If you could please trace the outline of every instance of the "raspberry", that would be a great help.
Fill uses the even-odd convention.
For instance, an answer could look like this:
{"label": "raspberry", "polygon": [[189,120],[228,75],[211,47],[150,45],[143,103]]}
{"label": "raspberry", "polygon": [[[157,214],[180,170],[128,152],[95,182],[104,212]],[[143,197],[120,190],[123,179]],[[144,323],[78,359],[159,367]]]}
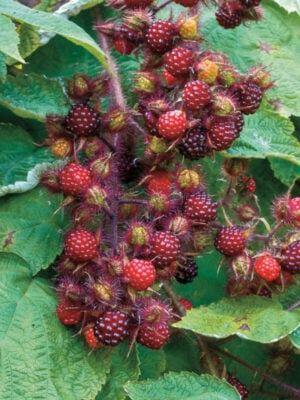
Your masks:
{"label": "raspberry", "polygon": [[176,77],[180,77],[189,73],[189,71],[193,63],[193,52],[190,50],[185,48],[179,47],[175,48],[171,51],[171,52],[166,55],[165,63],[165,67],[167,71]]}
{"label": "raspberry", "polygon": [[168,51],[173,47],[174,39],[176,32],[174,24],[168,20],[163,21],[157,21],[150,26],[146,34],[146,39],[147,43],[153,52],[160,54],[162,54]]}
{"label": "raspberry", "polygon": [[159,134],[163,137],[168,140],[173,140],[177,139],[184,134],[188,126],[188,122],[186,118],[185,113],[179,110],[172,110],[174,111],[169,111],[161,115],[159,118],[157,126]]}
{"label": "raspberry", "polygon": [[211,149],[207,145],[206,136],[206,132],[203,128],[195,127],[183,136],[181,141],[178,146],[180,153],[188,159],[193,160],[197,160],[209,154]]}
{"label": "raspberry", "polygon": [[297,228],[300,228],[300,197],[295,197],[297,198],[292,198],[288,200],[288,204],[289,214],[288,218],[290,224]]}
{"label": "raspberry", "polygon": [[198,4],[199,2],[199,0],[174,0],[174,2],[181,5],[185,7],[192,7]]}
{"label": "raspberry", "polygon": [[151,194],[160,193],[165,195],[168,196],[171,194],[172,190],[172,183],[170,173],[166,171],[162,170],[157,170],[152,173],[149,179],[147,184],[147,188],[150,193]]}
{"label": "raspberry", "polygon": [[162,74],[164,80],[167,85],[172,87],[182,82],[180,77],[176,77],[166,70],[164,70]]}
{"label": "raspberry", "polygon": [[115,346],[126,339],[129,335],[129,319],[128,315],[120,311],[107,311],[99,317],[95,324],[94,332],[97,338],[106,345]]}
{"label": "raspberry", "polygon": [[247,81],[242,84],[241,88],[241,92],[239,97],[240,105],[240,110],[246,115],[255,113],[256,111],[259,107],[261,103],[263,95],[262,89],[255,83],[250,81]]}
{"label": "raspberry", "polygon": [[284,269],[285,270],[289,272],[294,274],[296,273],[300,273],[300,240],[293,242],[287,246],[285,250],[283,252],[283,259],[281,263]]}
{"label": "raspberry", "polygon": [[191,283],[198,274],[198,268],[194,258],[192,257],[187,257],[184,261],[183,263],[179,263],[177,270],[175,274],[175,279],[182,284]]}
{"label": "raspberry", "polygon": [[274,281],[275,280],[280,276],[281,268],[279,264],[275,258],[270,254],[268,253],[264,253],[257,258],[254,264],[254,270],[258,276],[259,276],[263,279],[268,282]]}
{"label": "raspberry", "polygon": [[180,253],[180,241],[175,235],[168,231],[159,231],[154,233],[152,237],[151,244],[151,249],[154,259],[153,261],[154,265],[160,268],[167,266],[177,259]]}
{"label": "raspberry", "polygon": [[73,228],[67,235],[65,241],[65,248],[64,246],[65,255],[71,259],[76,262],[82,262],[92,260],[97,254],[97,245],[96,240],[92,233],[81,228]]}
{"label": "raspberry", "polygon": [[67,195],[78,196],[82,195],[88,189],[91,184],[91,175],[89,170],[81,165],[77,163],[70,163],[61,170],[59,174],[59,182],[60,188],[63,192],[63,193]]}
{"label": "raspberry", "polygon": [[125,265],[124,272],[124,278],[134,290],[140,291],[145,290],[152,285],[156,277],[156,273],[154,265],[149,261],[145,260],[133,259],[129,263]]}
{"label": "raspberry", "polygon": [[234,226],[230,227],[224,227],[219,230],[216,235],[214,244],[217,251],[226,256],[232,256],[237,254],[242,251],[245,247],[246,243],[246,239],[241,230]]}
{"label": "raspberry", "polygon": [[93,133],[96,129],[99,123],[99,118],[98,113],[88,106],[84,104],[80,103],[73,106],[69,112],[66,118],[67,129],[75,136],[82,136],[80,135],[86,136]]}
{"label": "raspberry", "polygon": [[188,300],[183,298],[182,297],[179,301],[182,306],[187,310],[191,310],[193,307],[192,303]]}
{"label": "raspberry", "polygon": [[190,110],[199,110],[209,103],[211,99],[211,95],[210,88],[208,84],[199,80],[186,83],[183,89],[182,97],[183,99],[183,103],[186,108]]}
{"label": "raspberry", "polygon": [[216,217],[217,213],[217,202],[213,202],[206,192],[199,192],[190,195],[187,197],[184,206],[184,215],[189,218],[198,222],[207,223],[214,221]]}
{"label": "raspberry", "polygon": [[242,113],[241,112],[237,112],[233,114],[232,113],[231,118],[234,123],[235,129],[236,129],[236,133],[238,134],[242,131],[244,124],[244,118]]}
{"label": "raspberry", "polygon": [[125,5],[130,8],[145,8],[149,6],[153,3],[153,0],[125,0]]}
{"label": "raspberry", "polygon": [[92,349],[101,348],[103,345],[103,343],[99,341],[95,334],[93,325],[92,327],[91,325],[90,327],[86,328],[83,332],[84,337],[88,346]]}
{"label": "raspberry", "polygon": [[245,190],[249,193],[255,193],[256,189],[256,184],[255,180],[251,177],[245,177],[247,176],[243,177],[242,178],[241,180],[244,185]]}
{"label": "raspberry", "polygon": [[248,391],[245,385],[239,381],[236,377],[234,377],[230,374],[228,374],[226,379],[229,384],[235,387],[239,394],[240,394],[241,400],[246,400],[248,397]]}
{"label": "raspberry", "polygon": [[123,37],[116,38],[113,42],[115,48],[120,54],[124,55],[128,55],[132,53],[136,48],[136,44],[133,42]]}
{"label": "raspberry", "polygon": [[75,325],[81,321],[82,316],[82,312],[79,308],[74,306],[74,304],[73,304],[67,300],[62,300],[58,305],[56,309],[57,318],[58,317],[62,324],[67,325]]}
{"label": "raspberry", "polygon": [[159,323],[161,324],[151,326],[147,326],[140,328],[137,338],[137,342],[151,349],[156,350],[160,349],[168,340],[170,336],[169,331],[169,329],[167,323]]}
{"label": "raspberry", "polygon": [[214,121],[208,133],[209,140],[211,145],[216,151],[220,151],[228,149],[237,138],[239,135],[233,121],[224,117],[223,119],[218,119]]}
{"label": "raspberry", "polygon": [[218,22],[223,28],[228,29],[232,29],[238,26],[242,23],[242,19],[241,6],[236,2],[228,3],[226,2],[221,5],[217,11],[215,15]]}

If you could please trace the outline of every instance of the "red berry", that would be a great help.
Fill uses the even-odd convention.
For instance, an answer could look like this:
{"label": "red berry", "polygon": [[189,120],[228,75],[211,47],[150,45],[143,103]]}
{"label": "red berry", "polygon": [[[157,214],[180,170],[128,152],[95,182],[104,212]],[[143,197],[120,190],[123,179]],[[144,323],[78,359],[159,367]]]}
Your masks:
{"label": "red berry", "polygon": [[167,323],[160,323],[160,324],[145,326],[140,328],[137,338],[137,342],[151,349],[156,350],[160,349],[168,340],[170,336],[168,327]]}
{"label": "red berry", "polygon": [[131,287],[137,291],[141,291],[145,290],[153,284],[156,278],[156,271],[154,265],[150,261],[137,259],[134,259],[125,265],[124,272],[124,277]]}
{"label": "red berry", "polygon": [[232,29],[236,27],[242,23],[242,9],[241,5],[237,2],[228,3],[226,2],[221,5],[217,11],[215,15],[218,22],[223,28],[228,29]]}
{"label": "red berry", "polygon": [[88,346],[92,349],[101,348],[103,345],[103,343],[99,341],[95,334],[93,325],[92,327],[91,325],[90,327],[86,328],[83,332],[84,337]]}
{"label": "red berry", "polygon": [[241,400],[246,400],[248,397],[248,391],[245,385],[239,381],[236,377],[234,377],[230,374],[229,373],[226,379],[229,384],[235,387],[239,394],[240,394]]}
{"label": "red berry", "polygon": [[256,111],[259,107],[261,103],[263,95],[262,89],[255,83],[250,81],[245,81],[241,86],[241,92],[239,97],[240,103],[240,110],[246,115],[255,113]]}
{"label": "red berry", "polygon": [[154,233],[152,237],[151,244],[151,249],[153,257],[154,257],[153,262],[154,265],[160,268],[167,266],[177,259],[180,254],[180,248],[181,248],[179,239],[175,235],[168,231],[159,231]]}
{"label": "red berry", "polygon": [[288,200],[288,204],[289,214],[288,218],[290,224],[297,228],[300,228],[300,197],[295,197],[297,198],[292,198]]}
{"label": "red berry", "polygon": [[57,318],[58,317],[62,324],[67,325],[75,325],[80,322],[82,317],[82,310],[67,300],[62,300],[59,304],[56,309]]}
{"label": "red berry", "polygon": [[65,248],[64,246],[65,255],[71,259],[76,262],[82,262],[92,260],[97,254],[97,243],[95,238],[93,234],[87,231],[82,228],[73,228],[67,235],[65,241]]}
{"label": "red berry", "polygon": [[161,136],[168,140],[173,140],[177,139],[183,135],[189,125],[184,112],[179,110],[172,110],[174,111],[169,111],[161,115],[159,118],[157,128],[158,126],[158,131]]}
{"label": "red berry", "polygon": [[80,135],[86,136],[93,133],[96,129],[99,123],[99,114],[94,110],[90,107],[84,104],[79,103],[73,106],[69,112],[66,118],[67,128],[70,132],[72,132],[74,136],[82,136]]}
{"label": "red berry", "polygon": [[208,132],[208,136],[210,144],[216,151],[220,151],[228,149],[237,138],[239,135],[237,132],[234,121],[230,119],[224,118],[215,120],[212,124],[211,128]]}
{"label": "red berry", "polygon": [[174,0],[174,2],[181,5],[185,7],[192,7],[198,4],[199,2],[199,0]]}
{"label": "red berry", "polygon": [[188,49],[180,47],[176,47],[171,52],[166,55],[165,66],[166,70],[174,76],[177,77],[188,74],[193,63],[193,52]]}
{"label": "red berry", "polygon": [[103,343],[107,345],[115,346],[126,339],[129,335],[129,319],[128,315],[122,312],[117,310],[118,311],[108,311],[101,315],[96,322],[94,330],[96,337]]}
{"label": "red berry", "polygon": [[157,21],[152,24],[149,28],[146,34],[146,39],[147,43],[153,52],[157,53],[162,54],[169,50],[173,47],[174,39],[176,32],[174,24],[168,20],[163,21]]}
{"label": "red berry", "polygon": [[202,81],[197,80],[195,81],[187,82],[184,87],[182,95],[183,103],[186,108],[190,110],[199,110],[209,103],[211,100],[211,93],[210,88],[208,84]]}
{"label": "red berry", "polygon": [[165,195],[168,196],[171,194],[172,190],[172,185],[171,176],[169,172],[162,170],[157,170],[157,171],[152,172],[147,184],[147,188],[150,193],[151,194],[160,193]]}
{"label": "red berry", "polygon": [[128,55],[132,53],[136,48],[136,44],[133,42],[123,37],[119,37],[113,41],[115,48],[120,54],[124,55]]}
{"label": "red berry", "polygon": [[183,298],[182,297],[179,301],[182,306],[187,310],[191,310],[193,307],[192,303],[188,300]]}
{"label": "red berry", "polygon": [[255,193],[256,189],[256,184],[255,180],[251,177],[245,177],[247,176],[241,178],[242,182],[244,185],[245,190],[249,193]]}
{"label": "red berry", "polygon": [[69,195],[75,196],[79,196],[83,194],[88,189],[91,184],[91,174],[89,170],[83,166],[77,163],[70,163],[61,170],[59,174],[59,185],[64,194]]}
{"label": "red berry", "polygon": [[187,198],[184,205],[184,215],[189,218],[198,222],[207,223],[214,221],[216,217],[217,213],[217,202],[213,202],[209,196],[204,192],[200,192],[189,195]]}
{"label": "red berry", "polygon": [[216,235],[214,244],[217,251],[224,255],[229,256],[237,255],[239,253],[245,248],[246,244],[246,239],[241,230],[234,226],[230,227],[224,227],[219,230]]}
{"label": "red berry", "polygon": [[275,258],[271,255],[271,254],[265,253],[261,255],[255,260],[254,266],[254,270],[256,274],[266,281],[269,282],[276,280],[279,276],[281,272],[281,268],[279,264]]}
{"label": "red berry", "polygon": [[193,160],[197,160],[209,154],[211,150],[207,145],[206,132],[203,128],[195,127],[184,135],[181,141],[178,146],[180,153],[188,159]]}
{"label": "red berry", "polygon": [[183,284],[189,283],[193,281],[194,279],[198,274],[198,268],[195,259],[192,257],[186,257],[188,258],[182,260],[179,264],[176,271],[175,275],[175,279],[179,282]]}
{"label": "red berry", "polygon": [[153,3],[153,0],[125,0],[125,5],[130,8],[145,8],[149,6]]}
{"label": "red berry", "polygon": [[283,258],[281,264],[285,270],[291,273],[300,273],[300,240],[291,243],[287,246],[283,252]]}

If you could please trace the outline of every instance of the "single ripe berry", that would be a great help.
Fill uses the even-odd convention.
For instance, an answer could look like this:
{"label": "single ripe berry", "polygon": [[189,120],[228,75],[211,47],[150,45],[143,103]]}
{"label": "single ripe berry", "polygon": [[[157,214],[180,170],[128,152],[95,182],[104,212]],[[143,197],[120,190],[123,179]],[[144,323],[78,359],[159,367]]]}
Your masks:
{"label": "single ripe berry", "polygon": [[192,303],[188,300],[184,298],[181,298],[179,301],[182,306],[187,310],[191,310],[193,307]]}
{"label": "single ripe berry", "polygon": [[99,116],[97,112],[90,107],[84,104],[80,103],[73,106],[69,112],[66,118],[67,129],[75,136],[86,136],[93,133],[96,129],[99,123]]}
{"label": "single ripe berry", "polygon": [[149,28],[146,34],[146,40],[148,45],[154,53],[162,54],[168,51],[173,47],[174,39],[176,32],[174,25],[171,21],[167,20],[163,21],[157,21],[152,24]]}
{"label": "single ripe berry", "polygon": [[184,112],[179,110],[173,110],[165,113],[160,116],[158,122],[157,126],[159,134],[163,137],[168,140],[175,140],[182,136],[185,132],[188,126],[188,120],[187,120]]}
{"label": "single ripe berry", "polygon": [[126,339],[129,335],[129,319],[128,315],[118,310],[114,311],[108,311],[101,315],[98,319],[95,324],[94,331],[97,338],[103,343],[111,346],[115,346]]}
{"label": "single ripe berry", "polygon": [[256,111],[259,107],[261,103],[263,95],[262,89],[255,83],[250,81],[247,81],[242,84],[241,91],[239,98],[240,104],[240,110],[246,115],[255,113]]}
{"label": "single ripe berry", "polygon": [[76,262],[83,262],[92,260],[97,254],[97,245],[96,240],[93,234],[86,230],[82,228],[74,228],[66,235],[65,242],[64,250],[66,256],[70,258]]}
{"label": "single ripe berry", "polygon": [[118,53],[122,54],[123,55],[128,55],[132,53],[136,48],[137,47],[135,43],[128,39],[124,37],[117,37],[113,42],[114,46]]}
{"label": "single ripe berry", "polygon": [[91,325],[90,327],[86,328],[83,332],[84,337],[88,346],[92,349],[101,348],[103,345],[103,343],[99,341],[95,334],[93,325],[92,327]]}
{"label": "single ripe berry", "polygon": [[245,176],[244,178],[243,176],[241,180],[244,185],[244,189],[249,193],[255,193],[256,189],[256,184],[255,180],[251,177],[249,177]]}
{"label": "single ripe berry", "polygon": [[211,100],[211,93],[210,88],[208,84],[199,80],[191,81],[186,83],[183,89],[182,97],[184,106],[190,110],[199,110],[208,104]]}
{"label": "single ripe berry", "polygon": [[58,317],[62,324],[67,325],[74,325],[80,322],[82,317],[82,313],[81,309],[77,307],[73,304],[67,300],[62,300],[58,305],[56,309],[57,318]]}
{"label": "single ripe berry", "polygon": [[215,15],[218,22],[223,28],[228,29],[232,29],[238,26],[242,23],[242,16],[241,7],[238,2],[234,2],[230,3],[224,2],[218,9]]}
{"label": "single ripe berry", "polygon": [[216,235],[214,244],[217,251],[226,256],[232,256],[237,254],[241,252],[245,248],[246,244],[246,239],[241,230],[234,226],[230,227],[224,227],[219,230]]}
{"label": "single ripe berry", "polygon": [[188,74],[193,63],[193,53],[191,50],[181,47],[176,47],[171,52],[166,55],[165,62],[165,66],[166,70],[176,77],[180,77]]}
{"label": "single ripe berry", "polygon": [[150,174],[151,175],[147,183],[147,190],[148,190],[150,194],[160,193],[165,195],[169,197],[172,191],[172,184],[171,177],[170,173],[164,170],[157,170]]}
{"label": "single ripe berry", "polygon": [[83,166],[77,163],[68,164],[60,171],[58,179],[59,179],[59,186],[63,193],[67,195],[78,196],[82,195],[88,189],[91,184],[91,174],[89,170]]}
{"label": "single ripe berry", "polygon": [[207,194],[206,192],[200,192],[189,195],[187,198],[184,205],[184,215],[188,218],[194,220],[198,222],[207,223],[214,221],[216,217],[217,213],[217,202],[213,202],[211,198]]}
{"label": "single ripe berry", "polygon": [[125,5],[130,8],[145,8],[149,6],[153,3],[153,0],[125,0]]}
{"label": "single ripe berry", "polygon": [[289,213],[288,217],[289,223],[293,226],[297,228],[300,228],[300,197],[295,197],[297,198],[292,198],[288,200],[288,207]]}
{"label": "single ripe berry", "polygon": [[150,261],[137,259],[134,259],[125,265],[124,270],[124,277],[131,287],[137,291],[141,291],[145,290],[153,284],[156,278],[156,271],[154,265]]}
{"label": "single ripe berry", "polygon": [[228,149],[237,138],[239,135],[236,130],[234,122],[229,119],[225,118],[223,119],[218,119],[214,122],[208,132],[208,136],[210,144],[216,151],[220,151]]}
{"label": "single ripe berry", "polygon": [[180,248],[181,248],[179,239],[175,235],[168,231],[158,231],[153,234],[151,241],[151,251],[154,258],[152,263],[157,267],[162,268],[169,265],[179,257],[180,253]]}
{"label": "single ripe berry", "polygon": [[296,273],[300,273],[300,240],[298,240],[291,243],[287,246],[283,252],[283,258],[281,264],[285,270],[289,272],[294,274]]}
{"label": "single ripe berry", "polygon": [[276,280],[279,276],[281,272],[281,268],[279,264],[275,258],[270,254],[268,253],[264,253],[255,260],[254,266],[254,270],[256,274],[266,281],[269,282]]}
{"label": "single ripe berry", "polygon": [[178,265],[175,275],[175,279],[182,284],[191,283],[198,274],[198,268],[195,259],[192,257],[187,257],[187,258],[183,260],[183,262]]}
{"label": "single ripe berry", "polygon": [[203,128],[195,127],[184,135],[181,141],[178,146],[180,153],[188,159],[193,160],[197,160],[204,157],[210,153],[210,149],[207,145],[206,132]]}
{"label": "single ripe berry", "polygon": [[137,338],[137,342],[151,349],[156,350],[160,349],[168,340],[170,336],[169,330],[168,326],[166,322],[161,322],[163,323],[152,325],[144,326],[140,328]]}
{"label": "single ripe berry", "polygon": [[246,400],[248,397],[248,391],[245,385],[242,383],[235,377],[230,374],[229,373],[226,379],[229,384],[235,387],[239,394],[240,394],[241,400]]}
{"label": "single ripe berry", "polygon": [[174,0],[174,2],[181,5],[185,7],[192,7],[198,4],[199,2],[199,0]]}

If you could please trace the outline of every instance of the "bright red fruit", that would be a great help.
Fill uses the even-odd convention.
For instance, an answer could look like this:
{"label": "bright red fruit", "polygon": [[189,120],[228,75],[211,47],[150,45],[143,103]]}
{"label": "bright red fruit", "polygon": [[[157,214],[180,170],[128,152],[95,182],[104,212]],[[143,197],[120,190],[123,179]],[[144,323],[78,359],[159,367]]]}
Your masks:
{"label": "bright red fruit", "polygon": [[191,67],[193,63],[193,53],[191,50],[181,47],[176,47],[171,52],[166,55],[165,62],[165,66],[166,70],[176,77],[180,77],[189,73]]}
{"label": "bright red fruit", "polygon": [[158,126],[157,124],[159,134],[163,137],[168,140],[175,140],[182,136],[185,132],[188,127],[188,122],[184,112],[179,110],[173,110],[165,113],[160,116],[158,122]]}
{"label": "bright red fruit", "polygon": [[246,239],[241,230],[234,226],[230,227],[224,227],[220,229],[217,233],[214,244],[217,251],[224,255],[228,256],[232,256],[237,254],[241,252],[245,248],[246,244]]}
{"label": "bright red fruit", "polygon": [[89,347],[89,348],[94,349],[103,347],[103,343],[99,341],[95,334],[93,325],[89,327],[83,331],[83,335],[84,335],[86,342]]}
{"label": "bright red fruit", "polygon": [[141,291],[145,290],[153,284],[156,278],[156,271],[154,265],[150,261],[138,259],[134,259],[125,265],[124,272],[124,277],[131,287],[137,291]]}
{"label": "bright red fruit", "polygon": [[156,231],[152,237],[151,244],[151,251],[154,258],[152,263],[156,266],[160,268],[167,266],[177,259],[180,254],[180,241],[175,235],[168,231]]}
{"label": "bright red fruit", "polygon": [[226,379],[229,384],[235,387],[239,394],[240,394],[241,400],[246,400],[248,397],[248,391],[245,385],[242,383],[235,377],[230,374],[229,373]]}
{"label": "bright red fruit", "polygon": [[254,266],[254,270],[256,274],[266,281],[269,282],[276,280],[280,275],[281,271],[281,268],[278,262],[272,255],[268,253],[265,253],[261,255],[255,260]]}
{"label": "bright red fruit", "polygon": [[74,228],[66,234],[65,243],[65,248],[64,246],[65,255],[73,260],[73,261],[78,262],[91,261],[97,254],[97,243],[95,238],[93,234],[86,230],[82,228]]}
{"label": "bright red fruit", "polygon": [[96,322],[94,330],[96,337],[103,343],[111,346],[115,346],[126,339],[129,335],[129,319],[128,315],[120,311],[116,310],[117,311],[108,311],[101,315]]}
{"label": "bright red fruit", "polygon": [[67,325],[75,325],[80,322],[82,317],[82,313],[81,309],[77,307],[73,304],[67,300],[62,300],[59,304],[56,309],[57,318],[58,317],[62,324]]}
{"label": "bright red fruit", "polygon": [[198,222],[207,223],[214,221],[217,215],[217,202],[213,202],[211,198],[207,194],[206,192],[199,192],[190,195],[187,197],[184,206],[184,215],[188,218],[194,220]]}
{"label": "bright red fruit", "polygon": [[300,228],[300,197],[295,197],[297,198],[292,198],[288,200],[289,217],[288,217],[290,222],[294,227],[299,228]]}
{"label": "bright red fruit", "polygon": [[187,109],[192,110],[199,110],[209,103],[211,99],[211,93],[210,88],[208,84],[202,81],[197,80],[186,83],[183,89],[182,97],[184,105]]}
{"label": "bright red fruit", "polygon": [[153,52],[157,53],[162,54],[169,50],[173,47],[174,39],[176,32],[174,24],[168,20],[163,21],[157,21],[152,24],[149,28],[146,34],[146,39],[147,43]]}
{"label": "bright red fruit", "polygon": [[68,114],[66,118],[67,128],[73,135],[78,136],[86,136],[94,132],[98,126],[99,122],[99,114],[94,110],[90,107],[82,103],[78,103],[72,107]]}
{"label": "bright red fruit", "polygon": [[166,194],[164,195],[168,196],[171,194],[172,188],[172,183],[170,173],[166,171],[162,170],[157,170],[152,173],[147,183],[147,188],[150,193],[150,194],[159,193]]}
{"label": "bright red fruit", "polygon": [[294,274],[295,273],[300,273],[300,240],[298,240],[291,243],[287,246],[283,252],[283,258],[281,263],[284,269],[289,272]]}
{"label": "bright red fruit", "polygon": [[164,322],[159,324],[144,326],[140,328],[137,338],[137,342],[151,349],[156,350],[160,349],[168,340],[170,336],[168,325]]}
{"label": "bright red fruit", "polygon": [[68,164],[60,171],[58,179],[59,179],[59,185],[63,193],[67,195],[78,196],[82,195],[88,189],[91,184],[91,174],[89,170],[83,166],[77,163]]}

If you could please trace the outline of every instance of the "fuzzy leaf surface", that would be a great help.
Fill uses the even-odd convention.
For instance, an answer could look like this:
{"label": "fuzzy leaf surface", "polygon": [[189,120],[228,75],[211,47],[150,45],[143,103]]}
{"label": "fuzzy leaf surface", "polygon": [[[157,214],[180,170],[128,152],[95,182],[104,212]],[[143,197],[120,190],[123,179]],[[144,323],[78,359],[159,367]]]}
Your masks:
{"label": "fuzzy leaf surface", "polygon": [[210,375],[198,375],[193,373],[185,372],[177,373],[171,372],[156,380],[150,380],[139,382],[130,382],[124,387],[129,396],[133,400],[161,400],[212,400],[238,400],[240,397],[233,387],[229,385],[226,381],[218,379]]}
{"label": "fuzzy leaf surface", "polygon": [[0,197],[9,193],[18,193],[27,191],[35,187],[39,182],[39,174],[44,170],[49,169],[54,158],[47,148],[38,148],[34,145],[31,137],[25,130],[20,127],[9,124],[0,123],[0,140],[1,146],[0,157]]}
{"label": "fuzzy leaf surface", "polygon": [[49,265],[61,251],[63,242],[62,231],[65,223],[62,212],[54,213],[60,206],[62,199],[60,195],[50,195],[45,188],[38,187],[28,192],[23,194],[11,196],[7,196],[1,199],[0,204],[1,219],[0,222],[0,252],[17,255],[29,265],[32,273],[36,274],[39,270],[47,268]]}
{"label": "fuzzy leaf surface", "polygon": [[188,311],[186,316],[179,322],[173,326],[190,330],[208,337],[223,338],[233,335],[246,339],[262,343],[270,343],[278,340],[286,336],[294,330],[300,325],[300,315],[299,311],[290,312],[284,311],[281,304],[277,301],[257,296],[247,296],[236,299],[234,298],[225,298],[217,303],[213,303],[206,307],[201,306]]}
{"label": "fuzzy leaf surface", "polygon": [[6,65],[7,57],[4,53],[0,52],[0,82],[3,83],[5,81],[7,73],[7,67]]}
{"label": "fuzzy leaf surface", "polygon": [[140,362],[140,367],[141,373],[140,378],[141,380],[150,379],[158,379],[161,374],[165,371],[166,367],[166,356],[163,348],[154,351],[137,343],[138,355]]}
{"label": "fuzzy leaf surface", "polygon": [[287,160],[274,157],[269,157],[270,165],[273,171],[276,178],[278,179],[288,187],[292,185],[294,181],[295,181],[300,178],[300,166],[294,164]]}
{"label": "fuzzy leaf surface", "polygon": [[39,278],[32,278],[29,267],[24,260],[13,254],[0,254],[0,261],[0,344],[1,354],[0,399],[33,400],[49,399],[53,400],[70,399],[74,400],[93,399],[104,383],[110,366],[109,358],[103,356],[102,351],[89,354],[89,350],[80,337],[73,336],[71,330],[61,325],[55,315],[57,300],[51,283]]}
{"label": "fuzzy leaf surface", "polygon": [[69,108],[68,105],[68,100],[64,92],[62,87],[58,81],[53,79],[48,79],[42,76],[34,74],[30,75],[20,75],[16,77],[8,76],[4,84],[0,85],[0,104],[6,107],[19,116],[27,118],[32,118],[40,121],[44,121],[47,114],[55,114],[62,115],[67,114]]}
{"label": "fuzzy leaf surface", "polygon": [[67,19],[60,16],[29,8],[19,3],[8,0],[1,0],[0,9],[0,14],[3,14],[21,23],[26,23],[43,30],[52,34],[57,34],[78,45],[83,47],[92,54],[107,68],[107,65],[105,55],[96,42],[80,27]]}
{"label": "fuzzy leaf surface", "polygon": [[11,19],[3,15],[0,15],[0,24],[1,28],[0,33],[0,51],[8,56],[13,58],[21,63],[25,62],[21,56],[18,49],[19,41],[19,37],[16,31],[15,26]]}

